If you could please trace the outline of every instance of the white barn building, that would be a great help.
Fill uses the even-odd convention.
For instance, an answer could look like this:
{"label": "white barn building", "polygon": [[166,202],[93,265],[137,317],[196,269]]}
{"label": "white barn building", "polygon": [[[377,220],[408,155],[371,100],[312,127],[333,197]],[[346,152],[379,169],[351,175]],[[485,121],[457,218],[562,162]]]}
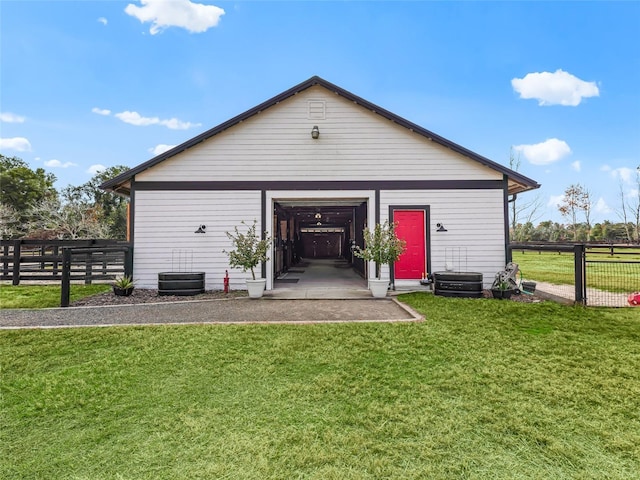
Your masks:
{"label": "white barn building", "polygon": [[[540,187],[535,181],[460,146],[318,77],[314,77],[150,160],[102,184],[105,189],[130,196],[130,239],[134,248],[134,279],[140,288],[157,288],[159,272],[192,270],[206,273],[206,289],[222,289],[225,270],[229,270],[232,289],[244,288],[244,279],[249,275],[229,268],[226,250],[231,244],[225,233],[244,221],[249,224],[257,220],[259,229],[274,238],[270,260],[261,268],[269,289],[274,289],[275,279],[301,259],[345,257],[364,278],[374,275],[374,269],[351,256],[351,244],[363,245],[362,229],[388,219],[398,223],[398,232],[409,244],[399,263],[383,270],[399,286],[417,285],[426,273],[449,270],[483,272],[485,286],[490,285],[496,272],[503,270],[508,257],[508,202],[511,196]],[[195,233],[205,224],[206,233]]]}

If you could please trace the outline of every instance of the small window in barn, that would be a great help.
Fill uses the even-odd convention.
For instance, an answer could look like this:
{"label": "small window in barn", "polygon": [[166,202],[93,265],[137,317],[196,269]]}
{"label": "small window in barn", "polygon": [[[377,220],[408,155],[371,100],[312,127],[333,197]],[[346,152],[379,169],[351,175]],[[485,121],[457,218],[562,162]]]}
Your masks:
{"label": "small window in barn", "polygon": [[325,120],[325,101],[321,100],[308,100],[308,119],[316,119]]}

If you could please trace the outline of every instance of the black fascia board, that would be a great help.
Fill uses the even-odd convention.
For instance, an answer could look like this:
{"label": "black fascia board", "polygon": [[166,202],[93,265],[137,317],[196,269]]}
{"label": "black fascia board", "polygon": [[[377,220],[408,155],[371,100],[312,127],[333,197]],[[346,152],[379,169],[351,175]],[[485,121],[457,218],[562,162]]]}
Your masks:
{"label": "black fascia board", "polygon": [[316,85],[321,86],[409,130],[419,134],[437,143],[499,172],[507,175],[511,179],[532,189],[540,188],[540,184],[531,179],[461,146],[399,116],[317,76],[313,76],[309,79],[234,117],[161,154],[101,184],[100,188],[109,190],[124,182],[131,180],[135,175],[212,137],[283,101],[296,94]]}

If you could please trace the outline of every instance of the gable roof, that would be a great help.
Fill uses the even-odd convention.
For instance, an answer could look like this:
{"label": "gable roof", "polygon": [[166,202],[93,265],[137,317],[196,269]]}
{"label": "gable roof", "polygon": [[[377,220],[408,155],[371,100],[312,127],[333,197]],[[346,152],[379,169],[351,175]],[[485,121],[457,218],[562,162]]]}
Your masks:
{"label": "gable roof", "polygon": [[236,116],[145,162],[103,183],[100,187],[104,189],[129,195],[130,191],[129,183],[134,176],[232,127],[269,108],[311,87],[318,85],[389,120],[460,154],[507,176],[509,181],[509,194],[514,194],[538,188],[540,184],[531,179],[465,148],[366,100],[352,93],[317,76],[313,76],[309,79]]}

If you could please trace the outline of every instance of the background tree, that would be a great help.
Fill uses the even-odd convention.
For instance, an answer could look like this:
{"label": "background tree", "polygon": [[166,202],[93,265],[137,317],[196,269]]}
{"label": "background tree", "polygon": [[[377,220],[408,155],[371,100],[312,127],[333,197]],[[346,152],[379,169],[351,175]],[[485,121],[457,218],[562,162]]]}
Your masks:
{"label": "background tree", "polygon": [[559,206],[559,210],[562,215],[570,220],[572,228],[574,241],[578,241],[579,237],[578,232],[578,213],[583,212],[589,218],[591,206],[590,193],[583,187],[579,184],[572,184],[565,190],[562,202]]}
{"label": "background tree", "polygon": [[[522,201],[517,195],[514,195],[510,202],[510,232],[511,240],[517,242],[528,241],[527,237],[532,233],[527,224],[532,224],[540,218],[543,204],[540,194],[538,194],[534,197],[526,201]],[[511,147],[509,164],[510,168],[515,171],[519,170],[521,163],[520,155],[515,155]]]}
{"label": "background tree", "polygon": [[[21,159],[17,157],[6,157],[0,153],[0,202],[5,207],[10,207],[17,214],[17,223],[28,223],[28,213],[34,205],[45,200],[57,198],[57,192],[53,185],[57,178],[52,174],[47,173],[41,168],[33,170]],[[17,232],[8,234],[11,236]]]}
{"label": "background tree", "polygon": [[32,208],[29,217],[29,227],[30,237],[47,238],[76,239],[107,238],[107,229],[105,224],[101,221],[99,209],[90,207],[79,202],[69,202],[63,205],[56,199],[49,199],[41,202]]}
{"label": "background tree", "polygon": [[102,183],[128,170],[127,166],[117,165],[106,169],[96,174],[87,182],[79,186],[69,186],[62,191],[62,198],[65,205],[79,205],[93,212],[104,226],[104,235],[108,238],[125,239],[127,234],[127,212],[128,198],[103,190],[99,188]]}
{"label": "background tree", "polygon": [[13,238],[21,236],[24,232],[23,226],[17,213],[12,206],[4,203],[0,203],[0,238]]}
{"label": "background tree", "polygon": [[625,194],[623,182],[620,179],[619,188],[619,195],[621,208],[617,210],[617,214],[622,220],[625,227],[625,231],[628,243],[635,241],[640,243],[640,165],[636,170],[636,174],[634,182],[634,187],[629,194]]}

